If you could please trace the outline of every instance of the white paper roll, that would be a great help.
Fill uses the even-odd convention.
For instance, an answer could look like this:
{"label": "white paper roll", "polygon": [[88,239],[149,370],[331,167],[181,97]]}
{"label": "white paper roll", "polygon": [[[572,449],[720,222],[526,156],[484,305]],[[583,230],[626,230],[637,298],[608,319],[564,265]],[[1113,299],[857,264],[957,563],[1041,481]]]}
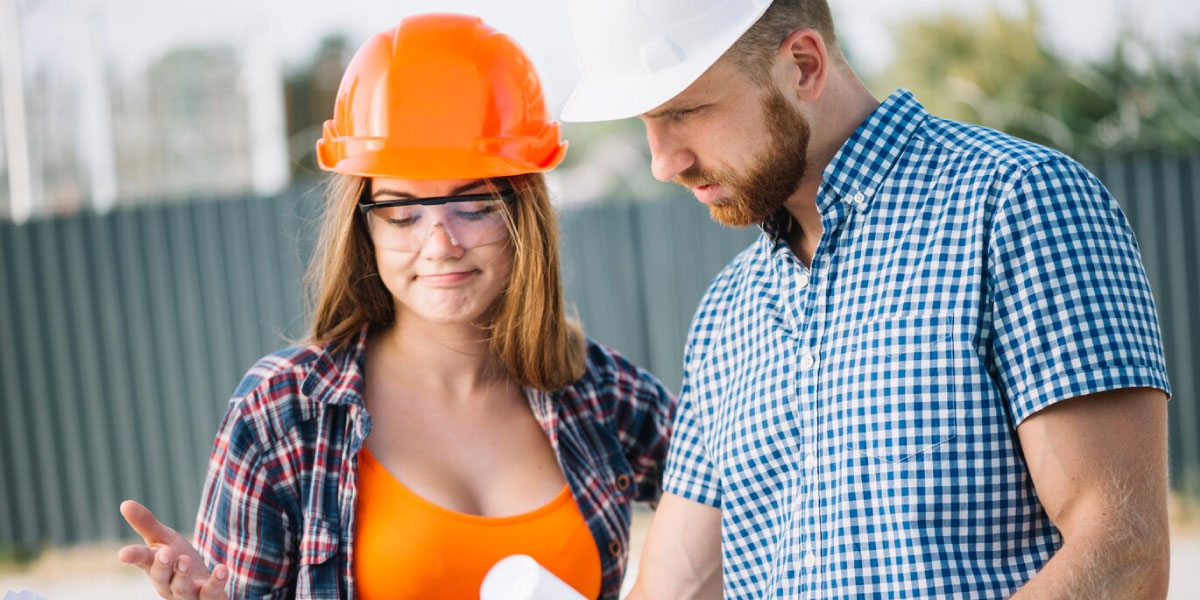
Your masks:
{"label": "white paper roll", "polygon": [[482,583],[480,594],[481,600],[587,600],[584,596],[543,567],[528,555],[512,555],[500,560],[489,570]]}
{"label": "white paper roll", "polygon": [[26,589],[19,591],[9,591],[4,595],[3,600],[46,600],[31,590]]}

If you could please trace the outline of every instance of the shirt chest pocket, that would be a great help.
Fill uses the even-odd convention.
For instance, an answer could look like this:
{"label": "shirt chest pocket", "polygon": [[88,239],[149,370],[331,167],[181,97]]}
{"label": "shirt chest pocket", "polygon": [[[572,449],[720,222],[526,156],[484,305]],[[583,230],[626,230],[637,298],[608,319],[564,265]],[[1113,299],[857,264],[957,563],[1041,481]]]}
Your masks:
{"label": "shirt chest pocket", "polygon": [[299,567],[296,583],[296,598],[318,598],[337,597],[339,588],[338,571],[339,561],[335,559],[339,551],[340,539],[337,529],[327,521],[319,517],[310,517],[304,525],[299,542]]}
{"label": "shirt chest pocket", "polygon": [[956,393],[956,382],[960,369],[962,343],[958,341],[956,320],[946,313],[910,314],[873,319],[864,325],[845,375],[847,383],[843,417],[845,439],[850,450],[887,462],[905,461],[953,440],[957,434],[959,400]]}

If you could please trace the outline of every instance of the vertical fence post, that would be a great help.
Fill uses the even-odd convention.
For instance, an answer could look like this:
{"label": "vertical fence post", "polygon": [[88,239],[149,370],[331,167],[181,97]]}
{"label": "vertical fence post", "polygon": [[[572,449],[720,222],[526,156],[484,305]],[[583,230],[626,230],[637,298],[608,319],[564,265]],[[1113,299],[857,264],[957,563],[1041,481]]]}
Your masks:
{"label": "vertical fence post", "polygon": [[[1193,352],[1188,361],[1181,364],[1181,371],[1187,371],[1189,388],[1178,390],[1172,402],[1176,405],[1175,412],[1182,426],[1178,428],[1178,444],[1172,444],[1175,452],[1171,459],[1180,463],[1181,481],[1176,482],[1182,490],[1196,500],[1200,500],[1200,392],[1197,388],[1197,371],[1200,366]],[[1200,242],[1196,235],[1200,228],[1200,155],[1179,160],[1181,173],[1179,202],[1191,210],[1191,220],[1179,225],[1188,229],[1182,234],[1191,246],[1181,271],[1176,272],[1176,276],[1181,278],[1188,288],[1182,310],[1189,313],[1200,301]],[[1181,329],[1181,335],[1190,341],[1200,339],[1200,318],[1190,318],[1188,329]]]}
{"label": "vertical fence post", "polygon": [[70,341],[73,368],[78,384],[77,391],[87,442],[79,444],[86,457],[86,470],[93,487],[87,497],[94,507],[85,516],[91,523],[88,528],[96,539],[114,539],[119,531],[115,520],[119,499],[116,494],[116,472],[113,463],[117,455],[113,450],[113,432],[106,425],[106,415],[111,412],[111,407],[107,405],[100,356],[103,350],[99,340],[97,317],[98,291],[88,283],[88,255],[94,251],[87,240],[87,222],[91,217],[80,216],[66,220],[60,232],[64,254],[63,262],[66,284],[64,300],[70,305],[73,337]]}
{"label": "vertical fence post", "polygon": [[4,417],[0,423],[0,460],[11,461],[8,471],[11,480],[5,482],[5,490],[16,509],[13,513],[12,539],[0,540],[0,546],[15,545],[28,549],[37,546],[45,532],[39,525],[37,495],[34,473],[36,469],[26,415],[30,397],[22,391],[21,382],[23,371],[19,355],[27,349],[18,326],[18,283],[15,273],[17,260],[21,260],[15,239],[20,228],[9,224],[0,225],[0,298],[4,303],[0,312],[0,403]]}

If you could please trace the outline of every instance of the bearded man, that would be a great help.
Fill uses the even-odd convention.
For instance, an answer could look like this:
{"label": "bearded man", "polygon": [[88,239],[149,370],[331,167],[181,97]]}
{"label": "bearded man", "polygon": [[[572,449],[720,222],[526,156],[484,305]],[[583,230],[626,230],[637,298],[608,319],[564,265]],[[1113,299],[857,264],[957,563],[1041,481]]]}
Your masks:
{"label": "bearded man", "polygon": [[563,112],[564,120],[589,121],[640,116],[646,127],[655,178],[684,185],[725,225],[761,227],[762,235],[716,277],[698,307],[685,352],[683,382],[661,502],[650,529],[633,598],[754,598],[1163,598],[1167,585],[1166,371],[1155,308],[1134,236],[1118,205],[1097,179],[1065,155],[997,132],[933,117],[903,89],[880,102],[862,85],[840,50],[825,0],[569,0],[572,28],[585,76]]}

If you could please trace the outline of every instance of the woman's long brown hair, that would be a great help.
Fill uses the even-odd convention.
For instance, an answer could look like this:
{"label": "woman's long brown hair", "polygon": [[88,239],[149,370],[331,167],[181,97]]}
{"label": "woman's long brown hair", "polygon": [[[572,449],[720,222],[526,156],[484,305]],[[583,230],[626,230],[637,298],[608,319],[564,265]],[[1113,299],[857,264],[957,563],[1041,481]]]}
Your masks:
{"label": "woman's long brown hair", "polygon": [[[548,190],[542,174],[526,174],[495,181],[499,185],[510,185],[518,194],[507,215],[514,260],[507,287],[480,325],[490,331],[490,350],[517,383],[542,390],[554,390],[565,386],[582,377],[585,367],[584,337],[578,324],[567,316],[560,275],[557,221],[550,203]],[[374,250],[356,205],[369,179],[335,174],[329,182],[320,235],[306,276],[313,300],[311,341],[338,350],[348,348],[364,325],[381,328],[391,325],[395,320],[394,300],[378,275]]]}

